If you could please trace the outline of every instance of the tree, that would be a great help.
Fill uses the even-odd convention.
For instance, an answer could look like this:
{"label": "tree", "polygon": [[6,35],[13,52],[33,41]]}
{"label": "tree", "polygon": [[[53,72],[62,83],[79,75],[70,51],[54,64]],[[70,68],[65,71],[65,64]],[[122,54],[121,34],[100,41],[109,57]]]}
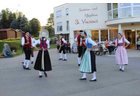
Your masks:
{"label": "tree", "polygon": [[17,29],[18,29],[18,23],[16,19],[14,19],[10,25],[10,28]]}
{"label": "tree", "polygon": [[31,28],[31,34],[35,36],[38,36],[41,29],[42,29],[41,26],[40,21],[36,18],[32,18],[34,19],[30,20],[29,24]]}
{"label": "tree", "polygon": [[54,14],[52,13],[51,15],[50,13],[50,17],[46,20],[48,21],[45,28],[46,29],[49,31],[49,36],[54,36]]}
{"label": "tree", "polygon": [[8,28],[8,15],[6,11],[7,10],[2,10],[1,18],[0,23],[0,27],[3,28]]}

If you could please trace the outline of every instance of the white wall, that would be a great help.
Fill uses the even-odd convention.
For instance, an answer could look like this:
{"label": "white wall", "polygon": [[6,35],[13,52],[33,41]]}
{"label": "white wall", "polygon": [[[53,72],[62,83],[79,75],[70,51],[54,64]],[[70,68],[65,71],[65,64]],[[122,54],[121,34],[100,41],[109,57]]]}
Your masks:
{"label": "white wall", "polygon": [[[70,17],[69,15],[70,23],[70,42],[73,43],[74,41],[73,36],[74,38],[74,32],[72,31],[76,30],[80,30],[91,29],[91,30],[98,29],[107,29],[110,27],[106,26],[105,20],[106,22],[107,18],[107,4],[105,3],[70,3],[69,5],[69,9]],[[95,23],[87,23],[83,22],[86,20],[87,21],[92,21],[94,22],[95,20]],[[76,20],[79,22],[78,24],[76,21]],[[91,15],[96,15],[94,16]]]}
{"label": "white wall", "polygon": [[[67,27],[66,23],[67,25],[66,21],[69,21],[69,15],[66,15],[66,9],[69,8],[69,4],[65,4],[54,8],[54,18],[55,30],[55,34],[60,34],[61,33],[66,34],[70,32],[66,30],[66,25]],[[58,22],[62,22],[62,29],[63,27],[62,32],[57,32],[57,24]],[[61,12],[62,16],[57,18],[56,16],[56,12],[59,11],[61,10]]]}

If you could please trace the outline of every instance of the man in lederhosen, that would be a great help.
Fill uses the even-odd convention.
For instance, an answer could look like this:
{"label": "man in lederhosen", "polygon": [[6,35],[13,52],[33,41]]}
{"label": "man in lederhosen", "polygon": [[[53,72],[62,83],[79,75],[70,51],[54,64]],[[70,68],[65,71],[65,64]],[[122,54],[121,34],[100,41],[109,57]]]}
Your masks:
{"label": "man in lederhosen", "polygon": [[82,36],[83,32],[84,31],[80,30],[79,35],[76,37],[75,42],[77,43],[78,47],[78,66],[80,66],[82,53],[83,48],[82,43]]}
{"label": "man in lederhosen", "polygon": [[28,70],[32,70],[29,68],[30,58],[31,52],[32,40],[29,34],[29,31],[27,31],[26,30],[25,35],[26,36],[22,37],[22,44],[25,55],[25,61],[24,59],[23,69]]}
{"label": "man in lederhosen", "polygon": [[[60,59],[59,60],[68,61],[67,60],[65,48],[65,44],[66,42],[64,38],[62,32],[60,35],[60,42],[61,46],[60,44],[61,47],[59,51],[60,55]],[[64,60],[63,60],[62,55],[62,50],[65,58]]]}

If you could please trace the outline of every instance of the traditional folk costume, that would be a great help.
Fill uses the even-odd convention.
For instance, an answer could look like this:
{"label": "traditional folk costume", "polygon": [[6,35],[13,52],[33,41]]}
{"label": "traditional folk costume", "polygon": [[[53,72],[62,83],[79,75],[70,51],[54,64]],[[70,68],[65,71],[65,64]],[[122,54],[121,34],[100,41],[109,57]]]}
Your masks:
{"label": "traditional folk costume", "polygon": [[[33,51],[34,53],[34,48],[32,44],[31,51],[31,56],[32,54],[31,60],[31,64],[33,64],[34,59],[34,55]],[[31,40],[32,38],[32,43],[33,45],[36,41],[32,36]]]}
{"label": "traditional folk costume", "polygon": [[[42,75],[41,71],[43,71],[45,76],[47,77],[47,72],[45,71],[51,71],[52,69],[51,62],[48,50],[47,48],[51,48],[50,47],[49,43],[50,41],[44,38],[37,40],[34,45],[35,48],[35,45],[40,44],[40,49],[38,53],[34,67],[35,70],[39,70],[39,76],[41,79]],[[44,31],[42,34],[42,37],[45,37],[46,35],[46,34]]]}
{"label": "traditional folk costume", "polygon": [[[65,37],[61,37],[60,41],[60,45],[61,47],[59,51],[60,57],[59,61],[60,60],[61,60],[66,61],[67,61],[66,51],[65,44],[66,42],[64,38]],[[65,58],[66,59],[63,60],[62,53],[62,50]],[[62,35],[61,33],[60,35]]]}
{"label": "traditional folk costume", "polygon": [[83,56],[79,70],[79,71],[83,73],[83,77],[79,79],[82,80],[86,80],[86,73],[90,73],[88,74],[92,73],[93,74],[93,78],[89,81],[97,81],[96,78],[96,60],[95,55],[93,50],[89,51],[91,52],[87,51],[87,50],[92,48],[92,47],[97,45],[91,38],[91,31],[88,31],[88,29],[86,33],[87,35],[86,41],[87,49],[85,52]]}
{"label": "traditional folk costume", "polygon": [[120,65],[120,72],[121,70],[124,71],[124,65],[128,65],[128,57],[126,49],[124,47],[126,41],[127,44],[130,43],[128,40],[123,37],[122,36],[121,40],[117,39],[116,42],[117,49],[116,52],[115,56],[116,58],[116,64],[119,65]]}
{"label": "traditional folk costume", "polygon": [[[26,36],[22,37],[22,44],[25,55],[24,64],[23,65],[23,69],[30,70],[32,69],[29,68],[30,58],[31,52],[32,40],[30,36],[28,35],[24,35]],[[29,44],[27,45],[23,45],[26,43],[29,42]]]}
{"label": "traditional folk costume", "polygon": [[82,38],[81,34],[83,34],[83,32],[84,31],[80,30],[80,34],[76,37],[75,41],[78,42],[78,66],[80,66],[82,54],[83,47],[82,44]]}

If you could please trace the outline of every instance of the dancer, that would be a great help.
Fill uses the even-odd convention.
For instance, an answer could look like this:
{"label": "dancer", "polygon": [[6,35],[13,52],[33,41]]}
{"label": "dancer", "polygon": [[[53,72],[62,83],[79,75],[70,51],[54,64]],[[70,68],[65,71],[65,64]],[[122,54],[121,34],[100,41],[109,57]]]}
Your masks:
{"label": "dancer", "polygon": [[27,31],[26,30],[25,35],[26,36],[22,37],[22,44],[25,55],[24,64],[23,65],[23,69],[27,70],[31,70],[29,67],[30,60],[31,50],[32,40],[29,34],[29,31]]}
{"label": "dancer", "polygon": [[[116,54],[115,53],[116,59],[116,64],[119,65],[120,65],[120,71],[124,71],[124,65],[127,65],[128,63],[128,58],[126,49],[130,44],[130,43],[127,39],[126,40],[120,32],[118,35],[118,39],[116,39],[116,42],[115,47],[117,47]],[[125,47],[125,43],[126,41],[127,45]]]}
{"label": "dancer", "polygon": [[[64,38],[63,35],[64,34],[60,34],[60,39],[61,47],[59,51],[60,55],[60,59],[59,60],[68,61],[67,60],[67,58],[65,48],[65,43],[67,43]],[[65,58],[64,60],[63,60],[62,55],[62,50]]]}
{"label": "dancer", "polygon": [[78,66],[80,66],[82,53],[83,46],[82,45],[82,36],[83,32],[84,31],[80,30],[79,34],[76,38],[75,41],[78,46]]}
{"label": "dancer", "polygon": [[[47,76],[47,72],[45,71],[51,71],[52,69],[51,62],[48,50],[46,49],[51,47],[50,46],[49,43],[50,41],[44,38],[46,38],[46,34],[44,31],[40,37],[42,38],[38,40],[32,45],[39,51],[38,53],[34,67],[35,70],[39,70],[39,76],[40,78],[43,77],[41,70],[42,71],[43,71],[46,78]],[[38,44],[40,44],[40,49],[39,49],[35,46]]]}
{"label": "dancer", "polygon": [[[32,44],[31,49],[31,56],[32,54],[31,60],[31,64],[33,64],[34,58],[34,48]],[[33,37],[34,36],[31,36],[32,42],[33,45],[36,41]]]}
{"label": "dancer", "polygon": [[84,37],[86,38],[86,42],[85,42],[87,46],[87,50],[85,52],[83,56],[79,70],[79,71],[83,73],[83,77],[79,79],[82,80],[86,80],[86,73],[92,73],[93,75],[93,77],[90,81],[92,82],[97,81],[96,76],[96,60],[95,55],[93,50],[97,45],[91,38],[91,30],[86,30],[86,32],[84,32]]}

